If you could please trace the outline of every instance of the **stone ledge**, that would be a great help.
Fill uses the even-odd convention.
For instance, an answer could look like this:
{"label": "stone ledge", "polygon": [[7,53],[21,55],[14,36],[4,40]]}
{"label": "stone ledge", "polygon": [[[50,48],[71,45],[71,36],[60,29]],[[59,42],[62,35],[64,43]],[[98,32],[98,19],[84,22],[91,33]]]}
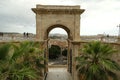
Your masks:
{"label": "stone ledge", "polygon": [[32,8],[32,11],[36,13],[37,14],[81,14],[86,10],[82,9],[50,9],[36,8]]}

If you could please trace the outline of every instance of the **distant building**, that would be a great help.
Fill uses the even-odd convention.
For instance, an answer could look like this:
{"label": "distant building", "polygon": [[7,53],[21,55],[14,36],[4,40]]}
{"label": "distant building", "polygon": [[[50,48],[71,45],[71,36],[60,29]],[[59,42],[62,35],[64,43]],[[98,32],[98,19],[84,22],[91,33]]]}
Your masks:
{"label": "distant building", "polygon": [[3,36],[3,32],[0,32],[0,36],[4,37]]}
{"label": "distant building", "polygon": [[[23,34],[19,33],[11,32],[0,32],[0,36],[7,37],[23,37]],[[27,33],[29,34],[29,37],[35,37],[35,34],[31,33]]]}

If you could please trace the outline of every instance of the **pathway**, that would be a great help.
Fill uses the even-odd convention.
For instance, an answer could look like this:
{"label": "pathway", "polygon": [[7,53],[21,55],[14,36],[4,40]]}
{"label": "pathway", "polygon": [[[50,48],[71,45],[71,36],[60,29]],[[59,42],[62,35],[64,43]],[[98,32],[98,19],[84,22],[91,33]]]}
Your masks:
{"label": "pathway", "polygon": [[68,71],[64,69],[66,68],[50,68],[48,74],[46,78],[46,80],[72,80],[72,78],[70,74],[71,73],[66,72]]}

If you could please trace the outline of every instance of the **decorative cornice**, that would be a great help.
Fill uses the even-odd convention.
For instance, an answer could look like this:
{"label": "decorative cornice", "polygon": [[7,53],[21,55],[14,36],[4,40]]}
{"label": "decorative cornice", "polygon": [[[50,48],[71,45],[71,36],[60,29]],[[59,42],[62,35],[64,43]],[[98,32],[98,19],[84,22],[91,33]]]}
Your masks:
{"label": "decorative cornice", "polygon": [[36,13],[37,14],[81,14],[86,10],[82,9],[50,9],[36,8],[32,8],[32,11]]}

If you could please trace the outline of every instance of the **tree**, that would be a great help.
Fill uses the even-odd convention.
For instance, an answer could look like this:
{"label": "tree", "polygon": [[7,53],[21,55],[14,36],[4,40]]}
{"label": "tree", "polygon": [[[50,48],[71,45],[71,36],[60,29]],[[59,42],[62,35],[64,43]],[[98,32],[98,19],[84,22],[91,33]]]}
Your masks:
{"label": "tree", "polygon": [[60,47],[56,45],[52,45],[50,49],[49,47],[49,58],[51,59],[55,59],[59,57],[57,56],[59,56],[61,51]]}
{"label": "tree", "polygon": [[115,50],[110,46],[107,44],[102,44],[101,42],[95,41],[96,42],[91,42],[85,45],[84,46],[81,51],[82,51],[82,54],[75,59],[78,61],[77,70],[79,71],[81,80],[109,80],[111,78],[113,80],[118,80],[117,76],[115,72],[116,71],[120,71],[120,66],[114,61],[109,57],[112,55],[117,51]]}
{"label": "tree", "polygon": [[38,49],[37,45],[35,45],[39,43],[29,42],[23,42],[19,44],[15,44],[7,43],[0,47],[0,80],[30,80],[39,79],[40,74],[39,74],[41,70],[41,68],[45,65],[41,64],[41,62],[43,59],[41,55],[41,53],[42,53],[40,49]]}
{"label": "tree", "polygon": [[66,57],[67,57],[67,49],[65,49],[62,51],[62,55]]}

